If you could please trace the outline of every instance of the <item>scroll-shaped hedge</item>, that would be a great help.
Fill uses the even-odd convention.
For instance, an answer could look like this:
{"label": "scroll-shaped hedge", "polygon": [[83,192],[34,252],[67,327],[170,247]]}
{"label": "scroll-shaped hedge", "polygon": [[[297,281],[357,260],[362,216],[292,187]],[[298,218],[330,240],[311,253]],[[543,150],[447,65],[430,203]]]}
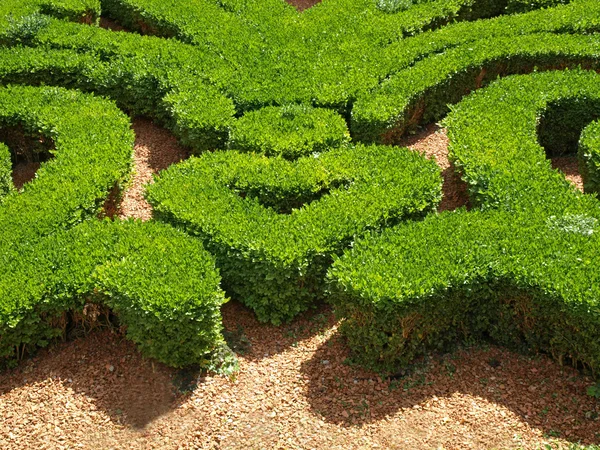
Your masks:
{"label": "scroll-shaped hedge", "polygon": [[349,144],[350,140],[350,135],[344,118],[330,110],[310,107],[306,105],[293,104],[280,107],[268,107],[247,113],[241,118],[231,124],[229,133],[228,148],[251,152],[262,153],[268,156],[281,156],[287,159],[294,159]]}
{"label": "scroll-shaped hedge", "polygon": [[352,111],[351,131],[356,140],[390,143],[412,126],[441,118],[448,110],[447,104],[457,102],[467,93],[486,84],[500,75],[527,73],[537,68],[541,70],[582,65],[588,68],[596,68],[600,63],[600,38],[596,35],[571,35],[534,34],[525,36],[515,36],[481,40],[457,47],[440,54],[429,57],[409,68],[396,74],[373,92],[362,96],[356,102]]}
{"label": "scroll-shaped hedge", "polygon": [[600,194],[600,121],[596,121],[584,129],[579,144],[578,155],[580,163],[580,170],[583,179],[585,192],[594,192]]}
{"label": "scroll-shaped hedge", "polygon": [[1,143],[0,144],[0,203],[4,197],[13,190],[12,173],[12,168],[11,155],[9,150],[7,146]]}
{"label": "scroll-shaped hedge", "polygon": [[597,268],[600,264],[600,205],[595,197],[579,193],[558,173],[552,170],[537,140],[537,121],[540,116],[553,108],[575,108],[587,115],[568,115],[575,121],[564,125],[581,129],[588,117],[600,116],[600,76],[594,73],[564,71],[510,77],[496,82],[461,102],[447,120],[453,158],[471,187],[472,199],[487,211],[457,211],[428,216],[423,222],[409,223],[357,241],[352,250],[334,262],[329,274],[335,284],[332,299],[338,313],[345,318],[343,329],[358,360],[369,367],[389,371],[409,362],[424,351],[440,348],[469,336],[489,336],[503,344],[517,346],[524,342],[532,348],[547,351],[560,360],[567,358],[597,370],[600,366],[600,278]]}
{"label": "scroll-shaped hedge", "polygon": [[25,185],[23,191],[9,193],[0,205],[0,263],[3,269],[0,275],[0,357],[12,358],[21,355],[24,349],[44,345],[61,331],[59,318],[68,310],[81,310],[87,302],[104,302],[117,312],[123,324],[127,325],[129,337],[138,343],[145,353],[171,365],[184,365],[196,362],[220,343],[220,310],[223,297],[213,259],[202,247],[200,242],[161,224],[99,222],[96,218],[112,188],[123,183],[129,175],[131,168],[133,137],[128,118],[107,100],[59,88],[10,87],[0,89],[0,126],[14,128],[34,137],[44,136],[53,140],[55,158],[41,165],[35,180]]}
{"label": "scroll-shaped hedge", "polygon": [[301,158],[293,163],[284,159],[230,151],[207,154],[172,167],[163,172],[155,184],[149,186],[148,195],[157,219],[172,223],[203,239],[206,247],[216,256],[226,290],[254,309],[260,320],[276,323],[290,319],[323,294],[325,273],[333,255],[348,247],[355,237],[370,229],[377,230],[403,219],[421,217],[434,208],[441,196],[441,180],[438,166],[408,149],[372,146],[357,146],[352,148],[332,150],[323,154]]}
{"label": "scroll-shaped hedge", "polygon": [[46,239],[36,249],[36,254],[43,264],[36,264],[36,279],[48,289],[41,299],[39,308],[48,316],[59,315],[66,310],[81,310],[87,302],[97,302],[109,306],[117,315],[121,324],[127,327],[127,337],[136,343],[145,356],[152,357],[166,364],[177,367],[201,363],[223,340],[220,306],[225,302],[223,293],[219,287],[220,279],[213,257],[204,249],[200,241],[166,225],[155,222],[122,221],[88,221],[79,226]]}

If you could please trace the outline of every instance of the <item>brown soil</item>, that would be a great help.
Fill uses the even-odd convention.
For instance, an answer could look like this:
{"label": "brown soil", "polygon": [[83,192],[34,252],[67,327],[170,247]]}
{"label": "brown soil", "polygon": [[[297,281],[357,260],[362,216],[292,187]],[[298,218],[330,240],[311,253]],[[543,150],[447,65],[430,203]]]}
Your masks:
{"label": "brown soil", "polygon": [[152,218],[152,209],[149,203],[144,199],[145,185],[153,181],[153,175],[173,164],[177,163],[189,156],[189,152],[179,145],[175,137],[166,130],[156,126],[147,119],[135,118],[132,125],[136,136],[134,151],[134,160],[135,172],[125,193],[117,212],[119,218],[135,218],[145,220]]}
{"label": "brown soil", "polygon": [[311,7],[321,2],[321,0],[286,0],[289,4],[295,7],[300,11],[302,11]]}
{"label": "brown soil", "polygon": [[430,124],[417,133],[413,135],[406,136],[400,140],[399,145],[408,147],[413,150],[418,151],[430,159],[434,159],[442,170],[443,184],[442,188],[443,194],[442,200],[438,208],[439,211],[452,210],[462,206],[468,206],[469,202],[467,188],[467,184],[461,180],[460,176],[455,170],[448,157],[448,140],[446,129],[440,127],[436,124]]}
{"label": "brown soil", "polygon": [[[235,344],[246,351],[240,355],[240,371],[235,382],[215,375],[197,379],[198,384],[190,394],[174,390],[181,377],[195,379],[193,374],[174,370],[141,357],[132,343],[110,330],[95,332],[84,338],[51,346],[13,370],[0,373],[0,448],[179,449],[247,449],[278,448],[293,449],[516,448],[537,449],[547,443],[566,446],[568,442],[600,443],[600,404],[584,393],[592,380],[543,356],[524,357],[496,347],[462,350],[415,364],[408,377],[381,381],[376,375],[344,363],[349,353],[330,308],[323,307],[281,327],[259,324],[251,311],[233,301],[223,307],[224,325]],[[142,197],[143,184],[151,179],[151,174],[187,156],[169,133],[142,119],[135,121],[137,175],[125,196],[120,215],[147,218],[152,214]],[[448,168],[445,131],[432,126],[404,143],[436,159],[444,170],[445,208],[463,204],[466,200]]]}
{"label": "brown soil", "polygon": [[12,176],[13,184],[17,189],[21,189],[26,183],[31,181],[36,177],[36,173],[40,166],[39,162],[25,162],[14,165],[12,172]]}
{"label": "brown soil", "polygon": [[124,27],[120,25],[116,22],[110,19],[105,17],[101,17],[100,20],[99,27],[107,29],[113,31],[127,31]]}
{"label": "brown soil", "polygon": [[565,176],[565,178],[579,190],[583,192],[583,181],[579,169],[578,160],[577,156],[567,156],[565,157],[560,157],[552,158],[551,162],[553,168],[558,170],[562,172]]}
{"label": "brown soil", "polygon": [[0,446],[5,449],[30,448],[152,448],[255,449],[272,448],[293,449],[516,448],[540,448],[544,443],[600,442],[599,404],[584,393],[591,381],[572,369],[561,367],[545,357],[525,357],[495,347],[461,350],[414,366],[411,375],[395,380],[380,380],[376,375],[343,363],[349,354],[330,309],[323,307],[279,328],[258,323],[252,313],[238,303],[228,303],[223,309],[225,327],[237,338],[245,337],[251,344],[240,358],[240,372],[235,381],[215,376],[201,377],[192,393],[174,393],[173,382],[180,374],[176,371],[141,358],[133,345],[110,331],[97,332],[85,338],[53,346],[14,370],[0,375]]}

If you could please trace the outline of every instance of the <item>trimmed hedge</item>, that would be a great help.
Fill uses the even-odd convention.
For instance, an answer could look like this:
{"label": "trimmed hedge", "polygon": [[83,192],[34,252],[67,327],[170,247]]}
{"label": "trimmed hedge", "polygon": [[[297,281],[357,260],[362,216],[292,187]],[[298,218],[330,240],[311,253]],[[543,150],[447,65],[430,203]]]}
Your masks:
{"label": "trimmed hedge", "polygon": [[0,89],[0,126],[20,126],[26,134],[51,138],[55,144],[55,158],[43,164],[33,181],[25,185],[22,192],[7,195],[0,206],[0,259],[3,269],[0,280],[0,357],[17,358],[26,349],[44,345],[61,332],[59,316],[70,310],[81,311],[86,302],[102,302],[113,308],[127,327],[129,337],[138,343],[144,353],[168,364],[179,366],[197,362],[221,342],[219,307],[224,301],[213,259],[196,240],[161,224],[99,222],[95,220],[112,188],[124,184],[131,170],[133,136],[128,119],[110,101],[59,88],[8,87]]}
{"label": "trimmed hedge", "polygon": [[294,162],[252,154],[231,151],[204,155],[167,169],[148,190],[148,198],[154,209],[155,218],[173,224],[202,239],[207,247],[216,257],[226,291],[255,310],[259,320],[276,324],[290,319],[323,295],[324,275],[333,255],[348,247],[356,236],[370,229],[378,230],[404,219],[421,217],[434,208],[440,200],[441,180],[438,167],[418,154],[405,149],[359,146],[301,158]]}
{"label": "trimmed hedge", "polygon": [[229,134],[228,148],[242,151],[262,153],[268,156],[281,156],[287,159],[294,159],[314,153],[318,153],[346,145],[350,142],[350,136],[345,120],[333,111],[325,109],[312,108],[305,105],[289,105],[281,107],[269,107],[256,111],[246,113],[243,117],[232,123]]}
{"label": "trimmed hedge", "polygon": [[[568,354],[595,368],[597,334],[585,282],[590,279],[585,261],[573,260],[571,250],[594,238],[596,200],[573,193],[561,176],[551,172],[537,145],[521,153],[509,152],[522,145],[502,148],[510,163],[472,156],[455,146],[454,161],[465,173],[475,205],[486,212],[444,214],[382,234],[390,247],[380,246],[376,233],[405,219],[422,218],[440,200],[440,175],[434,164],[404,150],[358,146],[318,153],[348,141],[340,116],[351,117],[355,139],[392,141],[411,124],[443,117],[451,103],[502,74],[581,65],[597,68],[600,3],[596,0],[574,0],[566,6],[559,0],[416,0],[408,8],[383,8],[374,0],[328,0],[301,14],[280,0],[253,1],[239,0],[103,0],[104,12],[148,36],[113,32],[74,22],[96,23],[100,8],[96,0],[8,0],[0,8],[0,83],[58,84],[110,97],[132,114],[149,115],[174,131],[182,142],[199,152],[227,147],[282,156],[277,158],[235,152],[204,156],[166,171],[149,193],[159,218],[202,238],[197,240],[162,224],[92,223],[111,186],[125,182],[131,160],[131,133],[115,114],[112,132],[123,131],[120,141],[107,129],[91,134],[91,149],[100,148],[99,135],[107,138],[101,154],[83,152],[82,138],[64,141],[64,131],[89,132],[104,123],[99,105],[95,121],[66,109],[51,109],[52,99],[28,106],[45,118],[39,123],[27,116],[7,116],[6,125],[30,123],[29,133],[57,139],[57,158],[40,169],[40,179],[26,186],[23,194],[7,193],[0,207],[0,257],[7,270],[0,280],[0,353],[13,355],[25,346],[42,345],[57,332],[54,319],[68,309],[80,310],[87,301],[104,302],[116,311],[144,352],[176,366],[196,362],[218,344],[218,305],[223,302],[212,260],[200,247],[200,240],[215,254],[227,290],[253,307],[261,319],[276,322],[289,319],[325,293],[325,274],[332,260],[368,232],[384,267],[406,268],[407,281],[386,299],[388,311],[361,329],[353,295],[377,282],[377,266],[366,268],[375,281],[359,270],[349,295],[339,280],[336,296],[351,298],[338,309],[358,321],[349,338],[365,333],[376,343],[363,356],[368,365],[389,364],[452,338],[454,323],[475,334],[487,331],[502,342],[515,343],[523,333],[535,348],[550,348],[558,355]],[[540,140],[548,149],[569,145],[581,128],[595,118],[593,100],[580,101],[566,95],[566,103],[540,104]],[[281,143],[281,127],[257,143],[249,123],[258,116],[262,134],[276,123],[265,124],[265,116],[287,105],[310,111],[309,117],[334,124],[339,141],[318,142],[325,131],[302,131],[302,139]],[[406,301],[421,299],[424,338],[398,337],[396,320],[404,314]],[[62,169],[63,149],[78,149],[75,168]],[[596,133],[591,126],[582,139],[580,150],[584,160]],[[595,157],[585,161],[586,186],[594,183]],[[360,300],[364,320],[374,311],[368,295]],[[564,110],[571,113],[559,133],[550,133]],[[535,310],[535,326],[521,316],[518,308]],[[449,305],[427,316],[430,300]],[[422,246],[411,260],[407,238]],[[561,265],[571,278],[563,285],[557,276]],[[409,253],[399,267],[389,256]],[[403,288],[407,293],[399,310],[394,302]],[[54,114],[64,114],[64,121],[54,129]],[[513,166],[528,176],[510,178]],[[459,311],[482,311],[466,320]],[[64,189],[56,180],[70,170]],[[496,17],[507,11],[530,11],[524,14]],[[485,305],[470,294],[493,299]],[[581,311],[573,306],[573,299],[583,299]],[[398,357],[397,352],[405,344],[412,349]],[[86,179],[77,164],[86,160]],[[555,335],[542,328],[557,323]],[[570,311],[561,321],[557,307]],[[422,260],[441,270],[418,266]],[[456,233],[449,239],[444,225]]]}
{"label": "trimmed hedge", "polygon": [[2,202],[3,198],[13,190],[14,188],[12,180],[12,168],[11,155],[8,147],[0,142],[0,202]]}
{"label": "trimmed hedge", "polygon": [[600,193],[600,122],[596,121],[585,128],[583,132],[579,143],[578,154],[580,165],[580,172],[583,179],[585,192],[594,193]]}
{"label": "trimmed hedge", "polygon": [[129,126],[129,119],[117,109],[115,105],[103,99],[60,88],[48,87],[41,88],[13,86],[0,89],[0,126],[20,126],[25,133],[35,137],[41,135],[54,141],[55,157],[41,166],[35,180],[24,186],[22,195],[11,195],[4,200],[0,214],[0,228],[4,237],[0,242],[0,248],[12,247],[15,243],[35,241],[40,237],[51,234],[62,228],[72,226],[96,215],[103,205],[104,200],[113,187],[122,185],[127,181],[131,168],[134,135]]}
{"label": "trimmed hedge", "polygon": [[[303,103],[332,107],[346,115],[355,97],[361,98],[388,76],[433,53],[484,37],[520,35],[543,31],[556,32],[592,32],[600,29],[600,7],[595,0],[576,0],[571,4],[515,16],[501,17],[485,21],[453,24],[438,30],[419,34],[423,29],[439,27],[452,18],[471,18],[459,11],[484,11],[487,6],[500,7],[504,2],[483,2],[444,0],[420,3],[403,12],[392,14],[383,13],[376,8],[375,2],[325,2],[300,15],[285,5],[273,8],[271,2],[263,4],[232,1],[218,6],[207,0],[175,5],[153,0],[114,0],[104,6],[124,18],[129,16],[120,9],[130,5],[146,17],[173,16],[163,23],[166,30],[173,21],[178,36],[195,45],[187,45],[172,39],[161,39],[124,33],[118,33],[47,18],[31,30],[15,35],[25,43],[45,48],[74,50],[96,60],[76,69],[84,85],[69,84],[72,80],[61,80],[61,71],[43,81],[95,91],[115,99],[120,105],[136,114],[150,115],[173,130],[184,142],[199,151],[224,147],[233,114],[275,104]],[[214,27],[202,27],[206,20]],[[419,35],[406,39],[401,38],[412,34]],[[11,38],[10,45],[19,41]],[[197,12],[200,5],[204,14]]]}
{"label": "trimmed hedge", "polygon": [[520,13],[529,11],[541,8],[546,8],[551,7],[562,4],[567,4],[572,0],[509,0],[506,9],[507,13]]}
{"label": "trimmed hedge", "polygon": [[596,35],[586,36],[572,35],[534,34],[520,37],[495,38],[491,40],[482,40],[457,47],[419,62],[413,66],[396,74],[372,93],[357,100],[352,111],[351,130],[354,138],[362,141],[388,143],[393,142],[407,130],[421,123],[439,119],[448,111],[448,104],[457,102],[470,91],[483,86],[500,75],[530,72],[535,69],[544,70],[555,68],[575,67],[581,64],[592,69],[600,66],[600,37]]}
{"label": "trimmed hedge", "polygon": [[101,221],[89,221],[79,226],[45,240],[39,247],[38,255],[44,255],[45,268],[51,265],[52,269],[43,280],[47,290],[46,296],[40,299],[46,316],[60,315],[64,310],[82,310],[86,302],[95,302],[107,305],[116,313],[121,324],[127,326],[127,337],[136,343],[143,353],[171,366],[178,367],[199,363],[223,342],[220,307],[225,301],[219,285],[220,279],[213,257],[203,248],[201,242],[165,225],[154,222],[125,221],[121,222]]}
{"label": "trimmed hedge", "polygon": [[[547,351],[562,362],[567,357],[596,371],[600,366],[600,280],[596,267],[600,264],[599,233],[600,205],[595,197],[579,193],[558,173],[552,170],[537,140],[537,120],[546,110],[567,105],[586,107],[590,116],[600,116],[600,76],[593,72],[563,71],[510,77],[496,82],[462,101],[446,120],[449,132],[452,159],[469,185],[471,200],[481,208],[470,213],[463,209],[429,216],[422,222],[408,223],[356,241],[352,249],[333,263],[329,276],[333,283],[331,299],[339,315],[344,318],[343,329],[356,358],[362,364],[381,371],[395,371],[426,351],[445,348],[459,340],[489,336],[499,343],[515,347],[526,343],[531,349]],[[569,115],[576,122],[586,118]]]}
{"label": "trimmed hedge", "polygon": [[35,32],[40,20],[44,20],[38,14],[46,14],[59,18],[76,22],[91,24],[97,24],[100,14],[100,0],[3,0],[0,6],[0,36],[5,34],[8,39],[13,38],[18,39]]}

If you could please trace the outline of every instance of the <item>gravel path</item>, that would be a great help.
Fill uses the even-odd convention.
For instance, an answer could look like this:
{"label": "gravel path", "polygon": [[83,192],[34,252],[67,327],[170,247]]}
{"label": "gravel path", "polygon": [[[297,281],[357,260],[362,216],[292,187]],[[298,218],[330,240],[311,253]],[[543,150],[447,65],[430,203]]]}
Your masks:
{"label": "gravel path", "polygon": [[122,219],[127,218],[135,218],[145,220],[152,218],[152,206],[144,199],[145,185],[151,182],[153,175],[173,164],[177,163],[189,156],[189,152],[179,145],[175,137],[165,129],[153,125],[149,119],[135,118],[132,125],[136,135],[134,150],[134,160],[135,172],[125,193],[116,214]]}
{"label": "gravel path", "polygon": [[[376,375],[343,363],[349,355],[330,308],[323,306],[282,327],[259,324],[249,310],[234,301],[223,306],[224,324],[232,341],[240,350],[240,372],[234,381],[215,375],[199,379],[194,391],[181,393],[182,378],[196,380],[194,374],[177,371],[141,358],[134,345],[109,330],[95,332],[85,338],[50,346],[13,370],[0,373],[0,449],[38,448],[141,449],[264,449],[345,449],[441,448],[445,449],[498,448],[540,448],[544,443],[600,442],[599,404],[584,393],[591,380],[570,368],[561,367],[544,356],[524,357],[496,347],[463,350],[416,364],[408,378],[381,381]],[[169,133],[143,119],[136,119],[136,175],[122,203],[119,215],[147,219],[152,214],[142,196],[143,184],[151,180],[151,174],[188,156]],[[444,171],[444,198],[441,209],[449,209],[465,204],[464,187],[448,166],[446,132],[433,125],[403,143],[436,159]],[[570,176],[576,176],[576,165],[559,160],[558,165]]]}
{"label": "gravel path", "polygon": [[181,373],[142,359],[133,345],[110,331],[101,331],[84,338],[50,347],[17,369],[0,375],[0,445],[2,449],[33,448],[118,448],[289,449],[492,448],[538,448],[546,442],[597,442],[599,404],[584,394],[591,381],[569,368],[562,368],[545,357],[525,357],[491,346],[438,357],[414,367],[414,373],[403,379],[382,381],[375,375],[344,364],[348,351],[338,333],[334,316],[325,306],[281,328],[258,324],[252,313],[236,302],[224,305],[224,325],[238,341],[250,343],[240,360],[241,370],[235,382],[222,377],[201,377],[192,393],[174,393],[173,383]]}

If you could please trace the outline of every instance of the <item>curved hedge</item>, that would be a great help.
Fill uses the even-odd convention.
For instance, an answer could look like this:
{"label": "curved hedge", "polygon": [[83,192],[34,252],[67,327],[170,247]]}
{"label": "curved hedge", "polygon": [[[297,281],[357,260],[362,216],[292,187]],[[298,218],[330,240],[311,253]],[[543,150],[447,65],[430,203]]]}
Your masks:
{"label": "curved hedge", "polygon": [[[1,258],[7,269],[0,279],[0,299],[8,305],[0,319],[0,351],[10,356],[18,346],[43,344],[55,331],[52,318],[89,301],[103,301],[116,311],[145,352],[175,366],[195,362],[219,343],[218,305],[223,301],[213,261],[198,242],[213,252],[224,276],[223,287],[255,308],[261,320],[286,321],[326,292],[325,273],[331,262],[367,233],[356,247],[383,267],[405,271],[403,277],[389,280],[384,316],[371,318],[380,273],[375,265],[345,272],[354,256],[343,257],[331,270],[337,281],[337,310],[355,325],[348,333],[353,346],[368,345],[363,362],[385,368],[455,336],[454,324],[475,334],[487,331],[501,341],[515,344],[522,334],[534,346],[597,365],[595,316],[584,284],[595,279],[572,251],[594,235],[597,206],[593,197],[574,194],[560,175],[551,171],[534,139],[536,130],[547,150],[572,147],[582,127],[595,119],[595,94],[583,101],[565,94],[566,102],[528,104],[540,114],[539,129],[514,128],[515,141],[485,140],[467,130],[477,121],[461,109],[450,120],[455,165],[464,171],[477,211],[435,215],[376,236],[382,229],[432,211],[440,196],[440,176],[434,165],[404,150],[348,145],[347,131],[339,116],[350,119],[354,140],[393,142],[415,123],[441,118],[462,96],[501,75],[578,66],[597,69],[600,4],[597,0],[449,0],[415,1],[406,9],[371,0],[328,0],[300,14],[280,0],[253,1],[241,0],[101,0],[104,13],[142,34],[114,32],[96,27],[101,5],[95,0],[6,0],[0,7],[0,84],[60,85],[109,97],[131,114],[149,116],[171,129],[181,141],[198,152],[228,148],[232,150],[195,159],[165,172],[149,193],[159,220],[179,226],[198,240],[160,223],[92,223],[111,187],[124,182],[130,169],[132,135],[122,114],[104,116],[105,101],[52,88],[42,88],[44,101],[19,106],[41,111],[41,123],[16,115],[6,120],[34,124],[26,131],[57,139],[57,156],[20,195],[9,191],[8,172],[0,173]],[[62,187],[56,180],[64,174],[62,148],[84,148],[81,142],[62,140],[55,130],[95,130],[108,126],[84,138],[93,151],[78,151],[74,163],[85,163],[86,171],[75,168]],[[596,130],[592,124],[581,137],[580,152],[587,191],[596,190]],[[422,301],[418,315],[402,316],[405,332],[398,338],[398,294],[403,302]],[[313,122],[297,118],[274,127],[286,104],[310,112]],[[65,106],[53,111],[49,104],[72,95],[74,102],[97,105],[79,115]],[[319,141],[327,132],[309,124],[334,124],[336,139]],[[507,157],[499,159],[474,150],[483,142]],[[271,158],[238,152],[234,149],[284,156]],[[571,279],[563,285],[555,274],[564,269]],[[493,129],[498,118],[481,112]],[[425,334],[420,338],[409,325],[415,322]],[[547,323],[556,324],[556,333],[541,328]],[[289,125],[301,127],[284,139]],[[433,301],[445,306],[428,313]],[[523,311],[535,311],[535,325]],[[249,126],[256,117],[261,129]],[[401,263],[393,256],[408,255]],[[401,346],[411,347],[398,357]],[[268,140],[252,137],[268,133]]]}
{"label": "curved hedge", "polygon": [[9,150],[7,146],[1,143],[0,144],[0,203],[3,199],[3,198],[13,190],[12,173],[12,168],[11,155]]}
{"label": "curved hedge", "polygon": [[43,345],[59,332],[57,317],[69,310],[82,310],[86,302],[104,302],[114,309],[128,329],[128,336],[138,343],[145,353],[173,366],[194,363],[220,343],[220,304],[224,301],[213,259],[197,241],[163,225],[88,221],[96,217],[111,189],[124,183],[131,169],[133,138],[128,119],[111,103],[103,99],[59,88],[15,87],[0,88],[0,127],[20,127],[26,135],[51,137],[55,145],[55,158],[41,165],[35,180],[25,185],[21,193],[13,192],[7,195],[0,206],[0,259],[3,269],[0,280],[0,355],[6,357],[18,356],[25,348]]}
{"label": "curved hedge", "polygon": [[401,220],[423,216],[437,205],[441,196],[441,180],[438,166],[410,150],[374,146],[358,147],[331,150],[323,154],[301,158],[294,162],[232,151],[204,155],[170,168],[163,172],[157,182],[148,188],[148,198],[154,209],[155,217],[183,228],[189,233],[200,237],[217,259],[226,290],[254,309],[259,319],[277,324],[294,316],[323,294],[324,275],[333,255],[347,247],[355,237],[370,229],[380,229]]}
{"label": "curved hedge", "polygon": [[230,149],[259,153],[269,156],[281,156],[287,159],[292,159],[346,145],[350,142],[350,135],[345,120],[333,111],[325,109],[312,108],[305,105],[289,105],[281,107],[269,107],[247,113],[241,118],[231,124],[227,146]]}
{"label": "curved hedge", "polygon": [[558,173],[552,170],[537,139],[537,118],[550,109],[560,107],[587,112],[570,115],[574,123],[564,124],[580,129],[590,117],[600,117],[600,76],[593,72],[563,71],[510,77],[496,82],[462,101],[447,118],[452,157],[469,185],[472,199],[483,209],[469,212],[464,210],[428,216],[422,223],[409,223],[357,241],[352,250],[334,262],[329,275],[336,284],[332,300],[338,313],[345,318],[343,329],[358,360],[367,366],[381,370],[390,370],[407,363],[426,350],[439,348],[464,337],[488,335],[500,343],[517,347],[524,341],[532,348],[548,351],[560,360],[567,357],[580,362],[595,370],[600,367],[600,297],[598,224],[600,205],[595,197],[579,193]]}
{"label": "curved hedge", "polygon": [[589,68],[598,68],[600,59],[600,37],[596,35],[586,36],[572,35],[532,34],[532,35],[481,40],[457,47],[426,59],[403,71],[398,72],[374,91],[357,100],[352,111],[351,129],[354,139],[387,143],[393,142],[407,130],[423,122],[427,123],[440,118],[448,111],[448,104],[457,102],[469,92],[483,86],[500,75],[527,73],[536,70],[582,66]]}
{"label": "curved hedge", "polygon": [[578,154],[580,162],[580,171],[583,179],[585,192],[590,192],[600,193],[600,121],[596,121],[584,129],[579,143]]}

